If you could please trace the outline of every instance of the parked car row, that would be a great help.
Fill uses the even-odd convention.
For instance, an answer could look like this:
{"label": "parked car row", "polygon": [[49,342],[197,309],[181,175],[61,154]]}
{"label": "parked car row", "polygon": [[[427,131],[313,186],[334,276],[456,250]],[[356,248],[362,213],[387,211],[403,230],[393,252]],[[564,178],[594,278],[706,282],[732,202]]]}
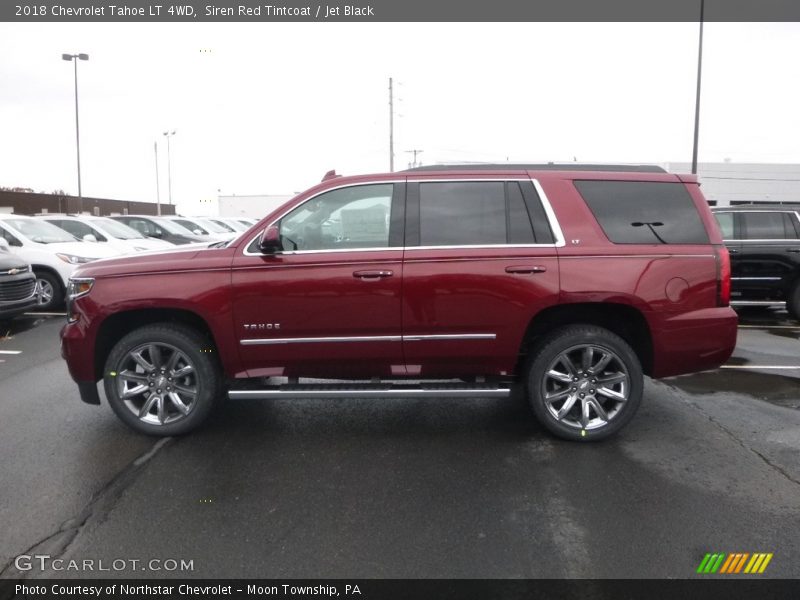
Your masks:
{"label": "parked car row", "polygon": [[69,278],[77,266],[99,259],[147,251],[165,251],[180,245],[194,244],[201,245],[232,240],[248,230],[252,224],[236,219],[212,218],[161,217],[133,215],[107,217],[50,213],[33,217],[14,214],[0,214],[0,318],[10,318],[33,307],[43,310],[51,310],[61,305],[65,299]]}

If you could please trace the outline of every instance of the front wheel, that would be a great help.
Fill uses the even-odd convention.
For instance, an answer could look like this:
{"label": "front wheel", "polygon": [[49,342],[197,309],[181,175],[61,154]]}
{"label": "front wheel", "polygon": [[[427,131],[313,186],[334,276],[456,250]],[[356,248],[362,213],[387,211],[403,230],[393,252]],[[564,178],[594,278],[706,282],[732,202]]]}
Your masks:
{"label": "front wheel", "polygon": [[186,433],[197,427],[205,420],[222,391],[222,376],[211,345],[207,339],[191,328],[173,324],[158,324],[142,327],[124,336],[111,351],[105,364],[104,385],[109,404],[120,419],[136,431],[151,435],[168,436]]}
{"label": "front wheel", "polygon": [[528,397],[537,418],[544,427],[557,436],[572,441],[597,441],[615,434],[631,420],[640,404],[643,390],[643,375],[640,361],[630,345],[617,335],[601,327],[586,325],[574,325],[559,329],[542,340],[533,351],[528,370]]}
{"label": "front wheel", "polygon": [[63,303],[64,297],[61,282],[58,277],[47,271],[35,271],[38,289],[38,302],[37,309],[45,311],[51,310],[58,307]]}

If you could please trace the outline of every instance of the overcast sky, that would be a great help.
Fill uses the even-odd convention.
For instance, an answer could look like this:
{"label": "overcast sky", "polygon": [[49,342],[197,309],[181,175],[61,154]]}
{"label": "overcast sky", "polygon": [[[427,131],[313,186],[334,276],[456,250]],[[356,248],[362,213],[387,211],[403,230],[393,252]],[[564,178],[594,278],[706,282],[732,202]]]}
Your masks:
{"label": "overcast sky", "polygon": [[[217,194],[285,194],[315,185],[329,168],[345,175],[388,170],[388,77],[395,79],[395,166],[403,169],[412,158],[405,150],[422,149],[422,163],[480,161],[666,162],[691,160],[696,78],[698,23],[578,24],[357,24],[353,23],[55,24],[0,24],[0,186],[77,192],[73,66],[61,60],[61,53],[88,53],[91,60],[78,64],[83,196],[156,201],[154,142],[158,141],[162,201],[168,201],[165,130],[176,130],[172,143],[172,197],[185,214],[210,212]],[[700,161],[800,163],[800,24],[709,23],[705,27],[700,144]]]}

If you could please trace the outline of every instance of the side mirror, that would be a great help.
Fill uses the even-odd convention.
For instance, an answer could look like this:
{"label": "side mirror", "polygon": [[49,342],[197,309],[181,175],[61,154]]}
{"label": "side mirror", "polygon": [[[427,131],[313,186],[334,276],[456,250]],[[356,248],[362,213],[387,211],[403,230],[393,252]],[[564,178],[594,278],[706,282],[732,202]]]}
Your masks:
{"label": "side mirror", "polygon": [[90,234],[85,234],[82,239],[86,242],[97,243],[97,239],[93,234],[89,233]]}
{"label": "side mirror", "polygon": [[200,236],[205,235],[205,234],[201,229],[197,228],[193,230],[193,232],[194,234]]}
{"label": "side mirror", "polygon": [[10,246],[6,239],[4,237],[0,237],[0,251],[6,252],[10,252]]}
{"label": "side mirror", "polygon": [[163,237],[163,232],[159,229],[157,230],[153,230],[152,232],[144,234],[148,237],[158,238],[159,239]]}
{"label": "side mirror", "polygon": [[278,227],[273,225],[266,228],[262,233],[259,239],[259,248],[262,253],[267,254],[273,254],[282,250],[282,244],[280,238],[280,233]]}

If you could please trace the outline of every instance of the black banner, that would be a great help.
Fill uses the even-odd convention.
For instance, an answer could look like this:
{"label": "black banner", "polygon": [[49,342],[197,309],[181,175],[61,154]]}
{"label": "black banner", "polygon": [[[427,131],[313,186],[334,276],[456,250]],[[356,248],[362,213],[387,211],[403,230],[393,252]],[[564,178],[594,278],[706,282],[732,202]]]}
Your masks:
{"label": "black banner", "polygon": [[762,580],[737,576],[725,579],[660,580],[407,580],[340,579],[326,580],[115,580],[111,579],[75,580],[0,580],[0,600],[44,598],[66,600],[81,600],[95,598],[106,600],[128,599],[229,598],[233,600],[324,598],[343,598],[363,600],[409,600],[413,599],[460,600],[524,600],[533,599],[579,600],[631,599],[664,600],[704,598],[734,600],[796,600],[800,595],[800,580]]}
{"label": "black banner", "polygon": [[274,4],[269,0],[189,0],[175,4],[159,0],[4,0],[0,5],[0,21],[27,22],[279,22],[305,21],[328,22],[500,22],[593,21],[597,22],[678,21],[699,21],[702,3],[705,21],[800,21],[800,2],[793,0],[492,0],[479,1],[449,0],[364,0],[360,2],[332,0],[280,0]]}

